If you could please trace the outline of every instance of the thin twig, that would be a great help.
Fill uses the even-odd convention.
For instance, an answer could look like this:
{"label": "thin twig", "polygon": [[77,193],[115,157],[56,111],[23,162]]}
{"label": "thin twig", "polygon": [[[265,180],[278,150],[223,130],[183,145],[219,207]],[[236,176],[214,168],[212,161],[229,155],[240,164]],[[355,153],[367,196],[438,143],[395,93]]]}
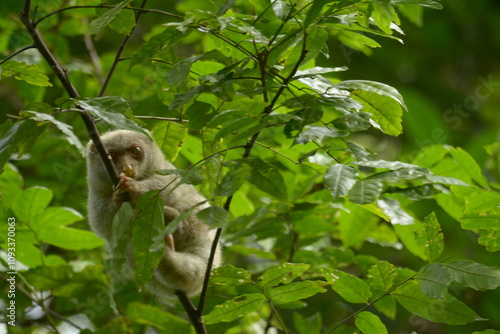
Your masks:
{"label": "thin twig", "polygon": [[[136,24],[135,25],[130,32],[130,33],[123,38],[122,42],[119,47],[107,76],[106,77],[99,93],[98,96],[101,97],[103,96],[111,78],[120,60],[121,55],[132,34],[137,26],[138,21],[142,15],[144,13],[140,11],[136,13],[135,20]],[[147,2],[147,0],[143,0],[143,1],[140,8],[144,8]]]}
{"label": "thin twig", "polygon": [[[101,4],[103,5],[85,5],[71,6],[59,9],[44,16],[33,22],[36,27],[41,21],[42,21],[52,16],[60,13],[67,10],[79,9],[83,9],[100,8],[107,9],[115,7],[114,5],[107,5]],[[163,15],[168,16],[182,20],[185,18],[179,15],[173,14],[165,11],[154,9],[147,9],[143,8],[131,7],[128,6],[123,8],[123,9],[136,11],[146,13],[154,13]]]}
{"label": "thin twig", "polygon": [[10,59],[11,59],[17,55],[27,50],[32,48],[36,48],[36,46],[35,44],[31,44],[31,45],[26,46],[16,51],[2,60],[0,61],[0,65],[1,65]]}
{"label": "thin twig", "polygon": [[171,118],[156,116],[134,116],[134,118],[141,119],[148,119],[166,121],[170,122],[189,123],[189,121],[184,119],[178,118]]}

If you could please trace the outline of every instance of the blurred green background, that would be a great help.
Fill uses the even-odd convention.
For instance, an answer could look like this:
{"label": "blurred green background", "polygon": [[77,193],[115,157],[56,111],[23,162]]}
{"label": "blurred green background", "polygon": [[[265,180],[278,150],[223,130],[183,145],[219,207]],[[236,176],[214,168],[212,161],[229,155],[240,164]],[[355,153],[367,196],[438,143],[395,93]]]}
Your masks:
{"label": "blurred green background", "polygon": [[[500,141],[500,0],[469,1],[465,0],[443,0],[444,10],[425,9],[421,27],[403,18],[402,23],[404,45],[389,39],[375,38],[382,46],[370,56],[353,51],[333,41],[329,46],[335,57],[328,60],[328,66],[349,66],[349,71],[339,73],[342,80],[357,79],[379,81],[397,88],[403,95],[410,111],[404,115],[404,134],[397,138],[390,138],[377,132],[369,132],[357,138],[384,159],[395,160],[409,160],[416,155],[421,147],[434,144],[445,144],[462,147],[473,156],[492,182],[500,182],[499,162],[488,161],[484,146]],[[58,133],[59,139],[44,135],[25,160],[17,161],[16,165],[24,176],[26,186],[41,185],[54,189],[55,198],[52,205],[68,205],[85,214],[86,188],[84,174],[85,162],[75,149],[67,144]],[[476,235],[469,231],[461,230],[458,223],[448,216],[433,202],[422,202],[416,209],[424,216],[435,210],[445,233],[445,255],[468,259],[490,265],[500,266],[498,253],[489,254],[475,241]],[[51,104],[63,94],[60,87],[46,89],[30,86],[20,81],[2,78],[0,82],[0,123],[4,122],[8,114],[16,115],[22,107],[22,100],[40,100]],[[124,66],[113,79],[107,94],[121,95],[132,102],[151,95],[133,108],[145,111],[137,114],[149,114],[158,108],[167,109],[147,89],[147,83],[130,81]],[[490,323],[500,330],[500,291],[477,292],[472,291],[456,291],[466,303],[484,317],[490,318]],[[404,328],[422,333],[469,333],[483,328],[481,323],[451,328],[444,325],[429,323],[402,311],[390,327],[400,330]],[[366,243],[361,253],[374,255],[400,265],[416,269],[422,266],[421,261],[411,255],[388,251],[384,254],[376,254],[381,250]],[[81,40],[75,38],[67,44],[58,44],[58,40],[49,41],[63,61],[76,58],[88,59]],[[0,26],[4,29],[17,19],[13,13],[21,11],[22,1],[10,0],[0,3],[0,13],[12,13],[7,16],[0,14]],[[72,77],[82,95],[95,95],[96,85],[87,79],[91,74],[84,69]],[[20,31],[16,40],[8,40],[0,30],[0,49],[14,50],[30,43],[28,35]],[[96,42],[96,49],[102,54],[114,50],[121,39],[111,31]],[[73,125],[82,141],[86,141],[83,125],[77,115],[61,115],[61,120]],[[174,12],[176,3],[151,0],[147,6]],[[151,16],[142,22],[144,31],[159,18]],[[102,60],[105,71],[112,59],[108,53]],[[135,37],[131,41],[130,48],[141,41]],[[53,1],[38,1],[48,8]],[[77,61],[70,66],[84,66]],[[124,91],[123,87],[131,87],[131,91]],[[82,18],[90,12],[82,11]],[[26,57],[37,57],[29,52]],[[31,97],[20,96],[21,92]]]}

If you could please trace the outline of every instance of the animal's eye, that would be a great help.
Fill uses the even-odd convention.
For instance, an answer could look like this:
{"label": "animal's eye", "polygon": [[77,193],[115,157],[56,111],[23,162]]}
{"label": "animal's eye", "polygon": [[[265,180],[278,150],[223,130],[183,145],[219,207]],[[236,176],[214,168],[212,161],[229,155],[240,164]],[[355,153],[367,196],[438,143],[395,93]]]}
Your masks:
{"label": "animal's eye", "polygon": [[138,145],[133,145],[130,149],[131,154],[132,152],[133,157],[137,159],[138,158],[142,157],[143,153],[143,149]]}
{"label": "animal's eye", "polygon": [[110,150],[107,152],[109,157],[110,157],[113,162],[116,162],[117,160],[117,155],[116,151],[112,150]]}

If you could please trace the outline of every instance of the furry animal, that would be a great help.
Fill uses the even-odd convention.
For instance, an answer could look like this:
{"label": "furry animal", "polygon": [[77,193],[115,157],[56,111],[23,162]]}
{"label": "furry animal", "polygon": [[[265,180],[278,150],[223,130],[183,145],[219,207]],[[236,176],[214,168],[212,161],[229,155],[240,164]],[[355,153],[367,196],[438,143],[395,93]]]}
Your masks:
{"label": "furry animal", "polygon": [[[161,194],[164,204],[164,215],[166,224],[183,212],[206,200],[193,186],[185,184],[180,185],[171,192],[177,182],[176,175],[159,175],[154,172],[161,169],[176,169],[171,163],[165,160],[164,155],[154,141],[144,134],[126,130],[116,130],[104,134],[101,139],[119,175],[119,183],[115,188],[92,141],[87,146],[87,162],[89,194],[88,199],[88,212],[90,226],[95,233],[109,243],[111,241],[113,217],[123,203],[123,193],[128,193],[132,204],[141,195],[151,190],[164,189]],[[166,236],[166,247],[161,261],[155,270],[154,275],[148,286],[149,290],[161,297],[169,297],[177,290],[184,291],[189,297],[198,294],[202,287],[207,264],[215,232],[196,218],[196,212],[210,206],[205,203],[197,207],[186,220],[181,223],[173,234]],[[213,268],[219,267],[221,260],[220,250],[218,248],[214,259]]]}

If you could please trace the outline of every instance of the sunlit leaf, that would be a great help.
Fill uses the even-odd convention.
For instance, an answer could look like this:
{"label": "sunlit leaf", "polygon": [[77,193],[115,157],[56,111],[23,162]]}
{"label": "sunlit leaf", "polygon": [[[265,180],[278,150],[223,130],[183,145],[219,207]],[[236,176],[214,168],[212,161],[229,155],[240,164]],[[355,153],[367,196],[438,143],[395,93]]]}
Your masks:
{"label": "sunlit leaf", "polygon": [[219,285],[228,286],[236,286],[240,285],[244,283],[251,283],[252,281],[249,272],[243,269],[235,267],[228,263],[227,265],[217,268],[213,271],[210,279],[210,283]]}
{"label": "sunlit leaf", "polygon": [[335,291],[343,298],[347,301],[353,303],[367,303],[371,297],[371,293],[369,285],[364,281],[357,277],[349,274],[340,270],[326,268],[322,268],[322,271],[325,278],[331,285],[332,289]]}
{"label": "sunlit leaf", "polygon": [[12,205],[13,210],[17,219],[28,223],[48,205],[52,199],[53,193],[50,189],[43,187],[39,186],[35,186],[26,189],[19,193]]}
{"label": "sunlit leaf", "polygon": [[348,195],[351,202],[362,205],[367,204],[373,203],[377,199],[381,193],[382,189],[382,182],[375,180],[360,180],[355,183],[349,191]]}
{"label": "sunlit leaf", "polygon": [[259,308],[266,299],[265,296],[259,293],[255,293],[251,294],[245,294],[234,298],[234,299],[227,301],[220,305],[215,306],[213,310],[203,317],[206,324],[212,324],[220,322],[230,322],[240,317],[255,311]]}
{"label": "sunlit leaf", "polygon": [[163,122],[156,125],[153,130],[153,136],[156,142],[159,146],[164,154],[167,160],[171,161],[175,161],[184,140],[187,135],[187,128],[178,123],[170,122]]}
{"label": "sunlit leaf", "polygon": [[272,302],[280,304],[288,303],[299,300],[303,299],[308,298],[317,294],[326,292],[325,286],[325,282],[321,281],[303,281],[301,282],[293,282],[285,285],[269,288],[271,289],[266,289],[266,295],[270,298]]}
{"label": "sunlit leaf", "polygon": [[368,274],[368,281],[371,286],[379,289],[385,292],[389,290],[393,285],[394,281],[397,276],[396,270],[394,266],[390,263],[386,261],[381,261],[370,268]]}
{"label": "sunlit leaf", "polygon": [[422,228],[416,231],[416,235],[417,241],[424,250],[429,262],[432,262],[438,258],[441,254],[444,248],[443,237],[439,223],[433,211],[430,215],[425,218],[423,223]]}
{"label": "sunlit leaf", "polygon": [[414,220],[411,216],[402,209],[401,210],[400,204],[397,200],[389,198],[382,198],[377,201],[377,204],[384,213],[390,218],[393,225],[409,225],[413,224]]}
{"label": "sunlit leaf", "polygon": [[462,228],[467,229],[500,229],[500,208],[496,208],[488,211],[469,213],[466,213],[461,219]]}
{"label": "sunlit leaf", "polygon": [[52,85],[49,81],[49,79],[45,73],[40,70],[36,64],[28,65],[27,63],[10,60],[1,65],[0,70],[0,74],[5,77],[10,77],[12,76],[19,80],[25,81],[32,85],[44,87],[52,87]]}
{"label": "sunlit leaf", "polygon": [[356,181],[357,171],[353,167],[345,165],[339,164],[335,164],[328,168],[327,172],[324,175],[324,181],[327,188],[331,193],[334,198],[347,195],[347,194],[352,187]]}
{"label": "sunlit leaf", "polygon": [[391,97],[389,97],[368,91],[357,90],[352,92],[351,96],[363,105],[363,111],[372,114],[371,121],[372,119],[372,124],[388,135],[397,136],[402,133],[402,110],[400,105]]}
{"label": "sunlit leaf", "polygon": [[276,286],[280,284],[287,284],[304,273],[308,269],[310,265],[306,264],[300,264],[285,263],[273,267],[267,270],[259,277],[260,281],[258,284],[263,288],[269,287]]}
{"label": "sunlit leaf", "polygon": [[404,102],[402,95],[394,88],[386,84],[378,82],[365,80],[345,80],[336,85],[338,87],[343,89],[354,90],[360,90],[368,92],[376,93],[376,94],[392,98],[402,106],[406,111],[407,108]]}

